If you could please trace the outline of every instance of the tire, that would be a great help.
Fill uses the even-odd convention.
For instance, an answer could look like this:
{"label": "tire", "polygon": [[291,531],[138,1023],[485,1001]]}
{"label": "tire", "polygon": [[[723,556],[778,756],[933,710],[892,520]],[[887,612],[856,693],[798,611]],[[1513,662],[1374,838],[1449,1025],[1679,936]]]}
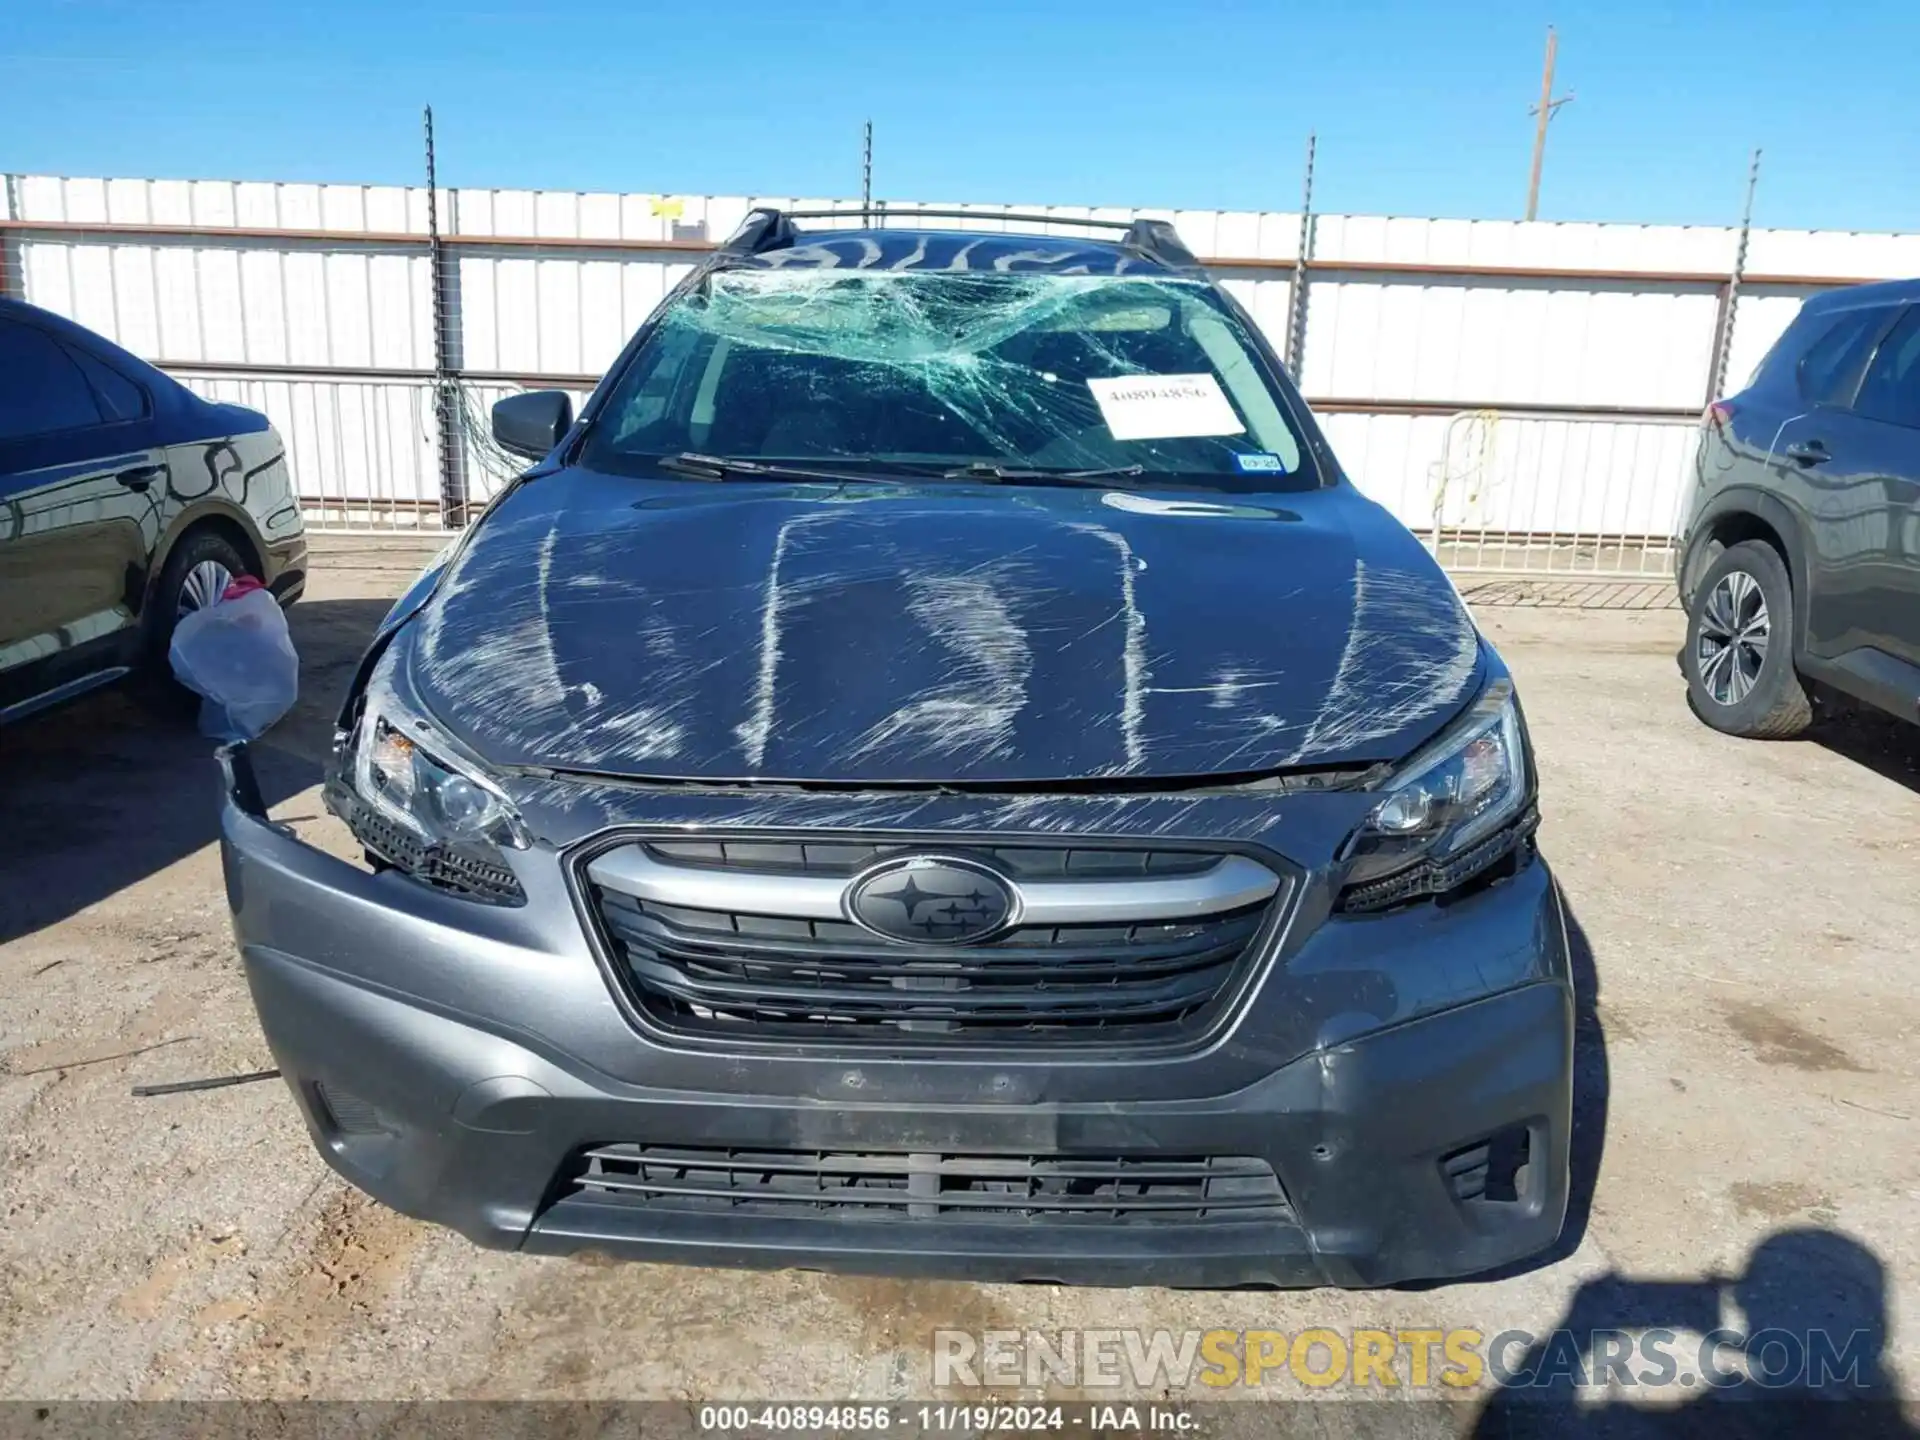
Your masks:
{"label": "tire", "polygon": [[1724,550],[1705,573],[1694,592],[1682,661],[1691,709],[1704,723],[1725,733],[1745,738],[1784,739],[1800,734],[1812,721],[1812,705],[1793,661],[1794,599],[1788,570],[1778,552],[1766,542],[1744,541]]}
{"label": "tire", "polygon": [[217,599],[231,579],[257,574],[258,567],[249,561],[228,537],[216,530],[202,529],[190,532],[176,543],[149,597],[144,618],[142,687],[161,708],[188,714],[197,704],[197,697],[173,678],[168,653],[175,627],[184,615]]}

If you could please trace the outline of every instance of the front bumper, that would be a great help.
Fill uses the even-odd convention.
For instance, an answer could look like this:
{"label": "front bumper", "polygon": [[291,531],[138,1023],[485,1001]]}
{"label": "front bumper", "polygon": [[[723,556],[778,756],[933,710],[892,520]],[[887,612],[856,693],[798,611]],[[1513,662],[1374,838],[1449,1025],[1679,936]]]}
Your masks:
{"label": "front bumper", "polygon": [[[627,1024],[578,933],[550,944],[519,934],[528,914],[490,910],[490,934],[461,928],[478,908],[392,875],[374,876],[308,847],[260,818],[244,787],[229,786],[222,846],[238,938],[263,1030],[325,1159],[347,1179],[396,1210],[454,1228],[486,1247],[556,1253],[592,1248],[641,1259],[701,1264],[1095,1284],[1367,1286],[1480,1272],[1540,1252],[1556,1240],[1566,1208],[1573,1016],[1559,903],[1543,862],[1455,909],[1448,944],[1485,947],[1486,971],[1512,965],[1515,943],[1534,947],[1523,981],[1421,1014],[1280,1055],[1240,1083],[1264,1041],[1245,1025],[1221,1051],[1171,1063],[1001,1067],[981,1062],[746,1064],[722,1054],[691,1054],[648,1040]],[[570,1189],[568,1165],[585,1147],[618,1142],[757,1150],[1040,1156],[1198,1154],[1260,1157],[1273,1166],[1292,1210],[1291,1222],[1082,1224],[794,1215],[747,1215],[608,1204]],[[1530,1158],[1511,1199],[1457,1199],[1446,1158],[1491,1136],[1525,1134]],[[1359,932],[1390,949],[1401,919],[1381,915]],[[321,1088],[349,1097],[362,1122],[344,1127]],[[1331,964],[1308,945],[1288,968]],[[596,1040],[608,1023],[623,1032],[617,1053]]]}

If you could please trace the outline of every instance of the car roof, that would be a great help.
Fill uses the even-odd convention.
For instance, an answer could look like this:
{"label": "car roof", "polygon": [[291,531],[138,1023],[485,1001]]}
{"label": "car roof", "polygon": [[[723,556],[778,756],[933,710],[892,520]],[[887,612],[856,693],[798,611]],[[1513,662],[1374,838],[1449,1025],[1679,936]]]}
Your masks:
{"label": "car roof", "polygon": [[145,389],[152,401],[157,425],[155,444],[175,444],[213,434],[237,433],[240,428],[230,423],[210,430],[207,416],[251,414],[263,425],[267,424],[265,416],[234,404],[213,401],[199,395],[171,375],[68,317],[17,299],[0,297],[0,319],[28,323],[51,333],[57,339],[87,351]]}
{"label": "car roof", "polygon": [[1831,310],[1850,309],[1864,306],[1920,302],[1920,278],[1906,278],[1843,286],[1810,297],[1804,302],[1803,309],[1815,313]]}
{"label": "car roof", "polygon": [[70,336],[98,341],[103,338],[66,317],[20,299],[0,296],[0,316],[35,324]]}
{"label": "car roof", "polygon": [[857,269],[873,271],[913,271],[1070,274],[1079,275],[1174,275],[1179,270],[1120,242],[1077,236],[892,228],[867,228],[854,230],[797,231],[789,245],[726,257],[722,269]]}
{"label": "car roof", "polygon": [[18,299],[0,297],[0,318],[12,319],[32,324],[112,360],[119,368],[153,387],[172,389],[184,389],[170,376],[101,335],[60,314]]}

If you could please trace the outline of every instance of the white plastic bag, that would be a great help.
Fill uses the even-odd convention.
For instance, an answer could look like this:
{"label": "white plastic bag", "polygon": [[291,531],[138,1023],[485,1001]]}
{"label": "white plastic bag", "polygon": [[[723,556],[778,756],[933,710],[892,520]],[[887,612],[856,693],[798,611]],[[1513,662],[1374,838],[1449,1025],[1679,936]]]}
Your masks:
{"label": "white plastic bag", "polygon": [[227,744],[255,739],[289,710],[297,698],[298,662],[283,611],[270,592],[254,583],[238,582],[215,604],[182,617],[173,633],[169,658],[174,674],[183,685],[203,697],[198,725],[202,733]]}

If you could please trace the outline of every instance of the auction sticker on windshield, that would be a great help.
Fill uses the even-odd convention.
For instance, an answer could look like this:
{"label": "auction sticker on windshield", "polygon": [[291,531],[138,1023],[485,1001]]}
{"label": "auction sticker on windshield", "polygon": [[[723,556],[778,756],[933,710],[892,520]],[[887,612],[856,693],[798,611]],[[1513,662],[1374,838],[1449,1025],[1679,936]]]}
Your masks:
{"label": "auction sticker on windshield", "polygon": [[1122,441],[1235,435],[1244,433],[1244,426],[1212,373],[1179,374],[1092,378],[1086,381],[1114,438]]}

